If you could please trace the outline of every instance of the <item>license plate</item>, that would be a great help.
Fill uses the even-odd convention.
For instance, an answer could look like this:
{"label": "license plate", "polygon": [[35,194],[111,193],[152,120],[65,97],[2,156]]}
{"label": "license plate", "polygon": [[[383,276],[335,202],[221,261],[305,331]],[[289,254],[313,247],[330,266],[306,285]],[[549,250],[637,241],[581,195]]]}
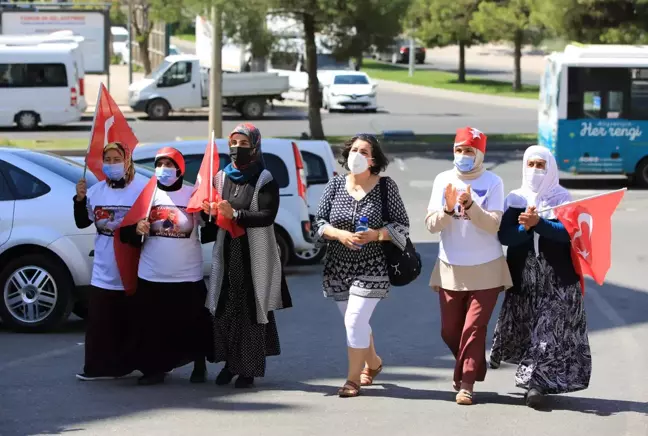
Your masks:
{"label": "license plate", "polygon": [[359,109],[363,107],[362,105],[354,105],[352,104],[347,106],[349,110],[350,109]]}

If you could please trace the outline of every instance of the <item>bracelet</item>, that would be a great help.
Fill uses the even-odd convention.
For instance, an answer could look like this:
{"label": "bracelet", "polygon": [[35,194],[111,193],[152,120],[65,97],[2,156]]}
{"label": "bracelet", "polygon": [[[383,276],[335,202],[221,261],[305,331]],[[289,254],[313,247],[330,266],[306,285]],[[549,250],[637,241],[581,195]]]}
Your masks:
{"label": "bracelet", "polygon": [[469,210],[472,206],[474,203],[474,201],[471,201],[470,205],[467,207],[463,209],[465,210]]}
{"label": "bracelet", "polygon": [[453,215],[454,214],[454,210],[450,211],[447,211],[445,208],[443,209],[445,214],[449,215]]}

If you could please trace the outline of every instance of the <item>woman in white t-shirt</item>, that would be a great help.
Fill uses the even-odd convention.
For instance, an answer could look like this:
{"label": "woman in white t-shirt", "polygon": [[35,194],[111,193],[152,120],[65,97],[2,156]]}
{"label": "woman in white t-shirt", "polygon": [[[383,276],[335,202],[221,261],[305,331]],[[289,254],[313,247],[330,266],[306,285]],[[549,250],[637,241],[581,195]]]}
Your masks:
{"label": "woman in white t-shirt", "polygon": [[88,190],[85,179],[81,179],[77,184],[74,200],[74,214],[76,226],[84,229],[95,223],[96,229],[91,287],[88,304],[88,312],[85,342],[85,363],[83,372],[76,375],[79,380],[92,380],[122,377],[131,373],[134,369],[128,346],[131,333],[130,301],[125,292],[116,263],[113,241],[114,233],[144,187],[144,182],[136,177],[130,153],[122,144],[114,142],[106,145],[103,152],[103,171],[107,180],[95,184]]}
{"label": "woman in white t-shirt", "polygon": [[141,385],[150,385],[164,382],[166,375],[175,368],[194,362],[194,368],[190,380],[194,383],[206,382],[206,358],[210,357],[212,323],[205,305],[207,291],[204,280],[202,250],[198,234],[199,214],[186,211],[193,192],[193,186],[184,184],[185,162],[181,153],[174,148],[164,147],[157,152],[155,159],[155,182],[150,182],[143,191],[133,210],[143,206],[143,217],[130,226],[130,215],[125,221],[121,231],[121,242],[141,248],[137,270],[137,284],[133,299],[133,308],[136,316],[134,337],[136,368],[144,374],[137,382]]}
{"label": "woman in white t-shirt", "polygon": [[442,322],[442,338],[456,358],[453,387],[457,392],[456,403],[468,405],[473,403],[473,386],[476,381],[484,381],[486,373],[486,336],[488,323],[500,292],[512,286],[511,278],[497,234],[504,206],[504,192],[502,180],[495,174],[485,170],[483,165],[487,136],[476,129],[467,127],[457,130],[454,146],[454,169],[439,174],[435,179],[426,219],[426,226],[431,233],[440,233],[439,256],[432,274],[430,286],[439,292]]}

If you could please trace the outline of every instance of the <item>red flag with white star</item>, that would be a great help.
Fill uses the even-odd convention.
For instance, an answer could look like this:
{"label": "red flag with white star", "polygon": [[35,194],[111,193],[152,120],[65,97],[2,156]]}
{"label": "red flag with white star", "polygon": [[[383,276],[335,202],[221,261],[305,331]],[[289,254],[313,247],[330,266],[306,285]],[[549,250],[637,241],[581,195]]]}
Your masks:
{"label": "red flag with white star", "polygon": [[576,201],[554,208],[555,215],[565,227],[571,237],[572,251],[572,257],[575,267],[581,278],[581,286],[584,293],[584,274],[591,277],[601,286],[611,265],[611,218],[627,190],[623,189]]}

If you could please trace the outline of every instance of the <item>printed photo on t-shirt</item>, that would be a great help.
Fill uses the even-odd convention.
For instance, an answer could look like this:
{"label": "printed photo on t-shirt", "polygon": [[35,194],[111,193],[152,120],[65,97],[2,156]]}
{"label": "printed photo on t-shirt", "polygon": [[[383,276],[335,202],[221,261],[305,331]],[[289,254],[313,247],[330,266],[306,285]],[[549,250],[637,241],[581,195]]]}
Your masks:
{"label": "printed photo on t-shirt", "polygon": [[173,238],[189,238],[194,228],[193,218],[191,214],[187,213],[185,207],[169,206],[160,205],[152,207],[149,217],[150,227],[150,236],[166,237]]}
{"label": "printed photo on t-shirt", "polygon": [[126,206],[96,206],[93,211],[95,220],[95,225],[99,234],[111,237],[113,237],[115,231],[119,226],[130,208]]}

